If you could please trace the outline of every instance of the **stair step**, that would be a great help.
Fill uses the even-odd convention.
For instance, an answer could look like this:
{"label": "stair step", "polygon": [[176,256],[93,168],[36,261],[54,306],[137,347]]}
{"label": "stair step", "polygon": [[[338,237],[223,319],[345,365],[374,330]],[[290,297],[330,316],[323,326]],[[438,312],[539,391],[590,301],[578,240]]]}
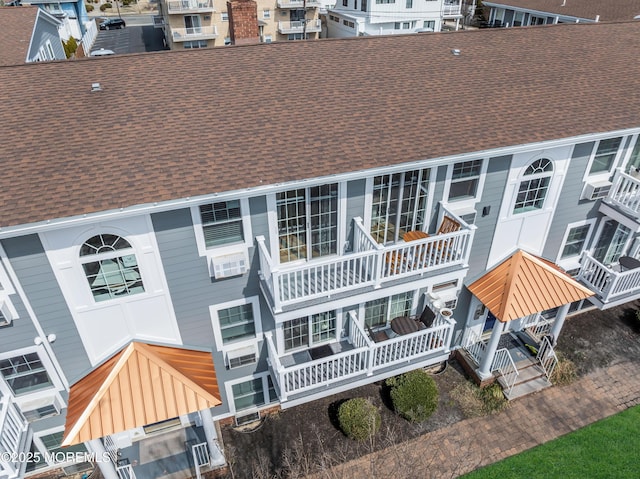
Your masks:
{"label": "stair step", "polygon": [[539,391],[551,386],[552,384],[545,378],[539,378],[515,385],[510,392],[504,391],[505,397],[510,401],[514,399],[528,395]]}

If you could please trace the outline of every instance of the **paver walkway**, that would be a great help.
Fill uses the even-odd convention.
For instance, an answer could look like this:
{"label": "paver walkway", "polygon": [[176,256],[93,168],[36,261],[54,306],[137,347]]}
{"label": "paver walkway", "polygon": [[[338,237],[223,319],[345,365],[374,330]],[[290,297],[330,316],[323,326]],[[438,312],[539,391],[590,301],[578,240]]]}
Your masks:
{"label": "paver walkway", "polygon": [[346,479],[367,477],[397,479],[453,478],[482,466],[487,465],[563,435],[640,403],[640,377],[637,373],[640,363],[630,361],[599,370],[581,378],[569,386],[553,387],[514,401],[509,408],[498,414],[461,421],[449,427],[438,430],[402,444],[397,445],[340,465],[312,477],[316,478],[339,478]]}

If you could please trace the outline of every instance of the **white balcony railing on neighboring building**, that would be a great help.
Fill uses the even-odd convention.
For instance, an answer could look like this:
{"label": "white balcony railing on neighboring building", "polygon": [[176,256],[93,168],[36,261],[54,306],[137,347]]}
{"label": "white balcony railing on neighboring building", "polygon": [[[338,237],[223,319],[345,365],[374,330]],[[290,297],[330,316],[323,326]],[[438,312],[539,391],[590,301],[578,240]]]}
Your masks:
{"label": "white balcony railing on neighboring building", "polygon": [[633,295],[640,295],[640,268],[623,271],[617,271],[620,267],[615,265],[607,266],[594,259],[589,253],[585,252],[582,258],[580,271],[577,278],[580,280],[596,293],[598,299],[604,304]]}
{"label": "white balcony railing on neighboring building", "polygon": [[457,16],[461,15],[461,3],[459,2],[451,2],[445,1],[443,5],[443,16],[446,17]]}
{"label": "white balcony railing on neighboring building", "polygon": [[348,341],[353,348],[330,356],[284,367],[270,332],[265,333],[269,361],[282,401],[286,401],[290,395],[312,391],[319,388],[327,388],[338,381],[372,376],[390,366],[405,364],[410,361],[431,356],[438,358],[449,352],[455,322],[453,318],[438,317],[432,327],[409,334],[399,336],[380,342],[374,343],[363,330],[354,312],[350,312],[348,326],[349,336]]}
{"label": "white balcony railing on neighboring building", "polygon": [[216,26],[209,26],[207,27],[171,28],[172,36],[174,42],[180,42],[198,40],[215,39],[218,35]]}
{"label": "white balcony railing on neighboring building", "polygon": [[619,208],[624,212],[628,213],[637,218],[640,214],[640,180],[629,175],[618,169],[614,175],[613,184],[605,201],[611,205]]}
{"label": "white balcony railing on neighboring building", "polygon": [[323,4],[318,0],[278,0],[277,3],[278,8],[283,9],[292,9],[315,8],[320,8]]}
{"label": "white balcony railing on neighboring building", "polygon": [[94,20],[90,20],[85,25],[86,31],[81,40],[82,45],[84,53],[88,56],[98,34],[98,29]]}
{"label": "white balcony railing on neighboring building", "polygon": [[321,32],[321,22],[320,18],[315,20],[299,21],[278,21],[278,31],[282,34],[308,33]]}
{"label": "white balcony railing on neighboring building", "polygon": [[214,12],[213,0],[174,0],[167,2],[167,12],[170,14],[193,13],[207,13]]}
{"label": "white balcony railing on neighboring building", "polygon": [[27,421],[17,407],[12,401],[10,397],[6,396],[0,399],[0,477],[11,479],[20,477],[21,472],[21,466],[26,463],[24,457],[29,447],[27,443],[28,425]]}
{"label": "white balcony railing on neighboring building", "polygon": [[[364,227],[360,218],[354,219],[354,251],[348,254],[297,264],[275,264],[268,250],[263,236],[257,237],[261,277],[273,301],[274,311],[279,312],[284,307],[312,299],[331,296],[338,293],[349,292],[372,286],[378,287],[387,282],[405,277],[418,276],[441,269],[454,266],[466,267],[476,227],[468,225],[456,217],[461,224],[461,230],[449,233],[436,235],[415,241],[403,242],[388,246],[379,245]],[[447,211],[447,215],[454,215]]]}

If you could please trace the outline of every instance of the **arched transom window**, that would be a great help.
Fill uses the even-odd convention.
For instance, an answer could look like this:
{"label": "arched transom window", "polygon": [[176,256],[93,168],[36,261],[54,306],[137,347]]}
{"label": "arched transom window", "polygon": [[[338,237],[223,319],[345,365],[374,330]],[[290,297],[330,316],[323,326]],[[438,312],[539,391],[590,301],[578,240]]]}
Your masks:
{"label": "arched transom window", "polygon": [[93,296],[96,302],[108,300],[114,298],[144,292],[144,288],[134,251],[129,242],[120,236],[109,234],[102,234],[91,237],[83,244],[80,250],[80,259]]}
{"label": "arched transom window", "polygon": [[543,158],[535,161],[529,165],[523,175],[523,179],[520,183],[514,207],[513,213],[516,214],[541,209],[543,205],[549,186],[553,171],[553,165],[551,161]]}

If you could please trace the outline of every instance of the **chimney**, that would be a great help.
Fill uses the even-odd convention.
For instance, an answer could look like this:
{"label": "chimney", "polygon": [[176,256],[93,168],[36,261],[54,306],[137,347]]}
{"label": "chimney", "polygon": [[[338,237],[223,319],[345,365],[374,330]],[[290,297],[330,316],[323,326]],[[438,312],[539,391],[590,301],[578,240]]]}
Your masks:
{"label": "chimney", "polygon": [[229,17],[229,26],[231,43],[235,45],[255,44],[260,42],[259,33],[257,9],[257,3],[252,0],[232,0],[227,2],[227,9]]}

